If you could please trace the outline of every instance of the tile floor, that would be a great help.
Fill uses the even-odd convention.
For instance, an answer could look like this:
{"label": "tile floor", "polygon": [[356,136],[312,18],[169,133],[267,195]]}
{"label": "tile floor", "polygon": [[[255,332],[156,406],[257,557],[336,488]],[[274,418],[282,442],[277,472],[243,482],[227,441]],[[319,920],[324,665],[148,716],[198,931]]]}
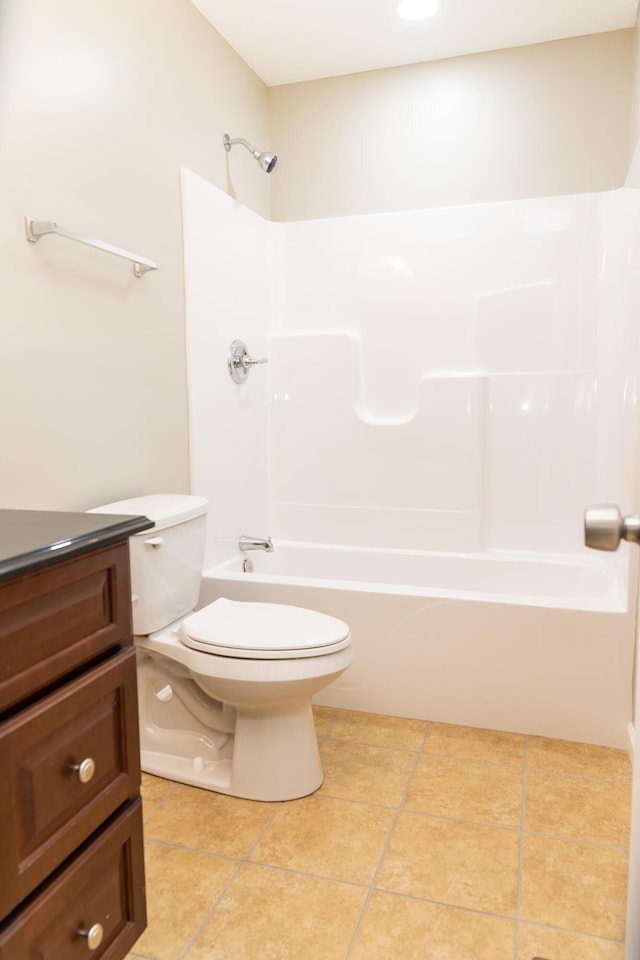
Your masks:
{"label": "tile floor", "polygon": [[493,960],[623,960],[631,769],[624,751],[512,734],[318,707],[314,710],[325,774],[324,784],[312,797],[276,804],[239,800],[143,775],[143,792],[149,925],[129,956],[154,960]]}

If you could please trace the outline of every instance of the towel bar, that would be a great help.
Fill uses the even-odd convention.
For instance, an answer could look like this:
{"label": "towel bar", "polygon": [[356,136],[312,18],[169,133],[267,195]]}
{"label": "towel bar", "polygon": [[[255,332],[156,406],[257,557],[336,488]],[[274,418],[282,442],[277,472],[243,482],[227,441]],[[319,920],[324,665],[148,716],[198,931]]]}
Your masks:
{"label": "towel bar", "polygon": [[25,216],[25,232],[27,241],[35,243],[43,236],[49,234],[55,234],[84,244],[133,262],[135,276],[139,278],[146,272],[158,269],[158,263],[112,245],[84,236],[60,226],[54,221],[41,221]]}

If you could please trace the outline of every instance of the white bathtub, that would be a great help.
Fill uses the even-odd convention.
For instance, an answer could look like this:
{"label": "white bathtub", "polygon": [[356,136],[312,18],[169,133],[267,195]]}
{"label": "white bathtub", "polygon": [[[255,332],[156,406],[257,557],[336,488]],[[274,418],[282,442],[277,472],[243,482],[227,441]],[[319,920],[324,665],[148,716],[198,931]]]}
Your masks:
{"label": "white bathtub", "polygon": [[320,703],[352,709],[549,736],[626,748],[631,715],[631,683],[634,635],[634,604],[628,604],[629,555],[563,556],[490,551],[482,554],[448,555],[414,551],[368,550],[276,541],[274,554],[251,552],[255,572],[244,574],[240,555],[205,571],[200,600],[203,605],[222,595],[231,599],[289,603],[333,614],[351,625],[355,661],[346,673],[320,695]]}

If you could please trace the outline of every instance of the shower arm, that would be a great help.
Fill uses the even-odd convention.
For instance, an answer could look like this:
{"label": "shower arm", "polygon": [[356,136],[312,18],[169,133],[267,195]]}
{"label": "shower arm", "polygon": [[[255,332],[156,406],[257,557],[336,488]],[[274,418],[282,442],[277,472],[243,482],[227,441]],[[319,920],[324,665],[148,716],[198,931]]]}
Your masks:
{"label": "shower arm", "polygon": [[237,144],[242,144],[252,155],[256,160],[259,160],[261,156],[261,152],[251,144],[245,138],[231,138],[225,134],[223,141],[225,149],[228,153],[231,149],[232,145]]}
{"label": "shower arm", "polygon": [[259,164],[262,170],[268,174],[272,172],[278,160],[278,156],[268,151],[262,152],[256,148],[244,138],[231,138],[225,133],[223,137],[223,144],[226,151],[229,152],[234,144],[240,144],[245,147]]}

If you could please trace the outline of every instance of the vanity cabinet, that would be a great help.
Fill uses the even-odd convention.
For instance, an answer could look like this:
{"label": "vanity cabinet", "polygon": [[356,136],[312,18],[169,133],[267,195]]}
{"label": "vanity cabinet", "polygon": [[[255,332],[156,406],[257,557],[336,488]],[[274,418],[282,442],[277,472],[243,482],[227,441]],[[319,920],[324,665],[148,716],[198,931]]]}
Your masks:
{"label": "vanity cabinet", "polygon": [[135,654],[132,641],[128,536],[153,525],[147,518],[0,510],[0,960],[75,960],[84,957],[123,960],[146,926]]}

